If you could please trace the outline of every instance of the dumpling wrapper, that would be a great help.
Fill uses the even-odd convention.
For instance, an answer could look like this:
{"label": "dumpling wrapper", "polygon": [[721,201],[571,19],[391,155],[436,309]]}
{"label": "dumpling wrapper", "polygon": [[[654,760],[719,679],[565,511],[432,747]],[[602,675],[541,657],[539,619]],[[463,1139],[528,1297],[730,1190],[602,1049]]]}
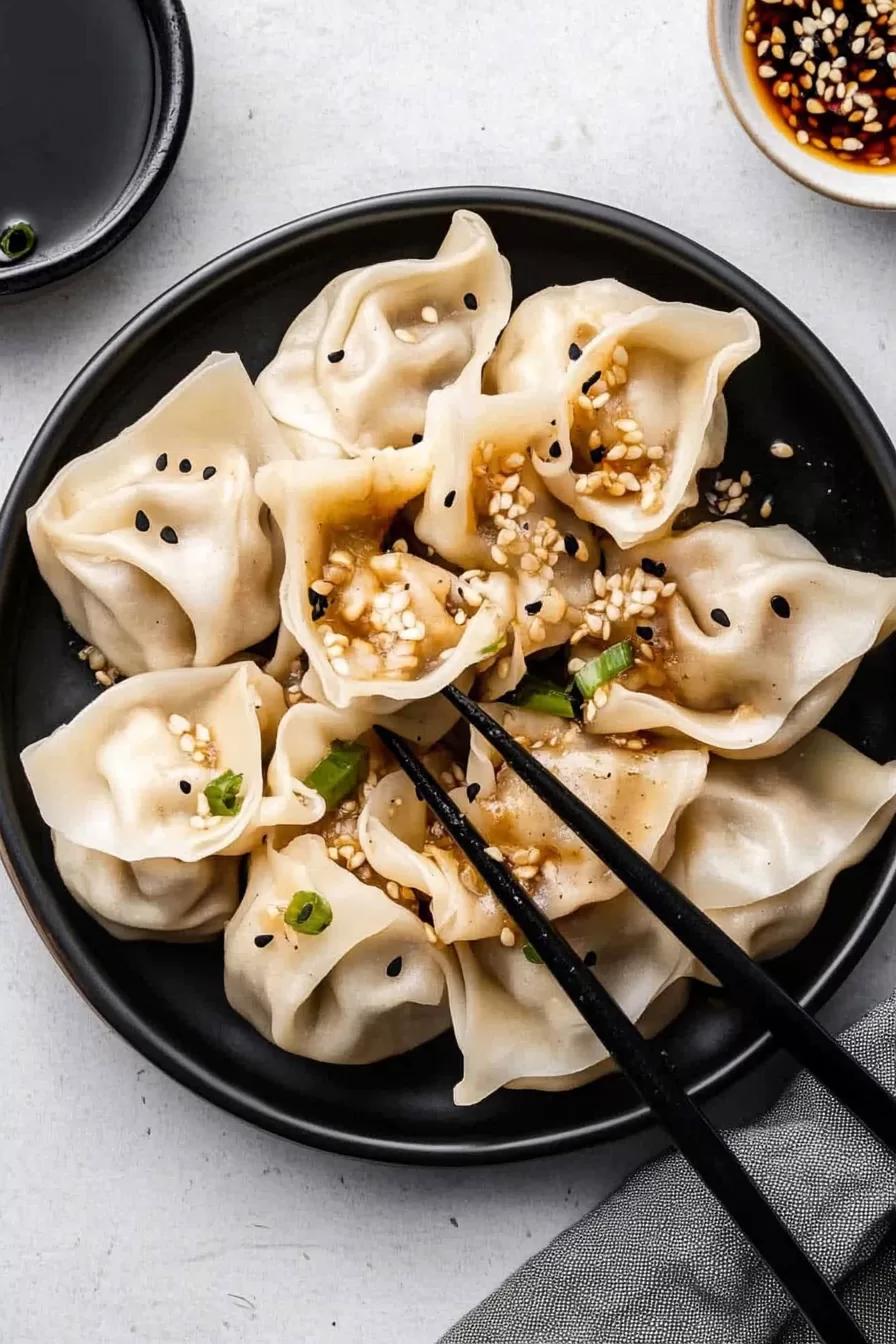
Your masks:
{"label": "dumpling wrapper", "polygon": [[[607,1051],[543,965],[528,962],[520,938],[508,949],[496,938],[456,945],[463,985],[452,984],[451,1009],[455,1034],[464,1058],[464,1074],[453,1095],[457,1105],[473,1105],[501,1087],[510,1086],[562,1091],[591,1081],[607,1058]],[[630,893],[625,892],[611,900],[579,911],[557,926],[579,954],[597,953],[595,974],[631,1019],[637,1021],[689,968],[692,958],[672,934]],[[657,1031],[683,1006],[684,995],[675,995],[663,1020],[652,1023]]]}
{"label": "dumpling wrapper", "polygon": [[[665,874],[754,958],[772,958],[790,949],[810,932],[821,913],[835,876],[868,854],[886,830],[896,810],[896,762],[880,766],[826,730],[818,729],[784,754],[771,759],[745,762],[713,758],[703,791],[685,811],[679,823],[676,848]],[[713,983],[711,976],[700,966],[692,973]]]}
{"label": "dumpling wrapper", "polygon": [[[291,456],[280,431],[253,387],[238,356],[213,354],[132,426],[111,441],[64,466],[28,513],[28,534],[41,573],[74,629],[125,675],[174,667],[215,665],[269,635],[279,622],[278,587],[282,565],[281,546],[252,483],[259,465]],[[171,527],[177,543],[163,540],[162,529]]]}
{"label": "dumpling wrapper", "polygon": [[[692,747],[635,752],[584,734],[568,721],[496,704],[488,709],[510,734],[528,739],[531,752],[655,866],[662,869],[671,855],[678,816],[699,792],[706,774],[708,753]],[[480,788],[472,802],[463,787],[451,795],[490,844],[498,846],[506,856],[535,847],[541,851],[539,872],[524,883],[546,916],[557,920],[587,905],[612,899],[625,885],[543,804],[473,731],[466,783]],[[373,869],[402,884],[429,895],[434,928],[445,943],[497,937],[508,920],[493,893],[483,891],[459,852],[428,843],[426,809],[400,775],[390,775],[379,783],[361,815],[358,838]]]}
{"label": "dumpling wrapper", "polygon": [[[409,445],[423,427],[429,393],[463,378],[478,393],[482,368],[509,316],[511,301],[510,271],[486,223],[471,211],[457,211],[435,259],[388,261],[345,273],[332,280],[289,327],[276,357],[258,378],[257,389],[277,420],[302,432],[297,438],[297,453],[305,458]],[[434,309],[437,322],[423,320],[423,309]]]}
{"label": "dumpling wrapper", "polygon": [[63,882],[74,898],[104,929],[123,942],[145,939],[182,942],[208,939],[220,933],[237,908],[239,900],[239,858],[213,856],[189,864],[177,859],[155,858],[130,863],[76,844],[54,831],[53,840],[55,861]]}
{"label": "dumpling wrapper", "polygon": [[484,386],[488,393],[507,393],[540,390],[558,394],[571,365],[570,349],[574,344],[582,350],[608,325],[613,325],[621,317],[643,307],[657,304],[657,300],[612,278],[603,278],[565,286],[548,287],[524,299],[513,312],[485,369]]}
{"label": "dumpling wrapper", "polygon": [[[262,762],[273,743],[276,726],[285,709],[281,687],[249,661],[210,669],[177,669],[129,678],[106,691],[68,723],[22,752],[22,764],[44,821],[68,841],[130,863],[150,859],[177,859],[189,864],[217,854],[246,853],[253,843],[263,785]],[[243,776],[240,810],[209,829],[196,829],[190,822],[197,814],[197,801],[207,785],[228,769]],[[214,765],[199,763],[181,749],[179,736],[169,731],[168,719],[175,714],[208,727],[218,756]],[[188,794],[181,789],[182,782],[190,786]]]}
{"label": "dumpling wrapper", "polygon": [[[423,442],[432,460],[432,475],[413,526],[419,539],[434,548],[438,555],[466,570],[495,571],[511,574],[516,582],[515,646],[521,656],[565,642],[574,627],[566,617],[567,604],[582,606],[593,597],[591,577],[595,564],[596,545],[587,525],[550,495],[533,463],[529,446],[540,440],[552,414],[551,403],[541,392],[494,396],[471,395],[457,386],[431,396]],[[536,555],[536,547],[549,556],[549,562]]]}
{"label": "dumpling wrapper", "polygon": [[[449,1026],[446,979],[457,974],[451,953],[432,945],[421,920],[375,887],[364,883],[329,859],[321,837],[301,834],[279,853],[270,845],[256,851],[251,860],[247,892],[225,934],[225,990],[231,1006],[269,1040],[289,1052],[328,1063],[365,1064],[400,1054],[434,1038]],[[317,935],[300,934],[285,924],[283,912],[296,891],[317,892],[332,908],[332,923]],[[273,935],[271,941],[259,948],[255,938]]]}
{"label": "dumpling wrapper", "polygon": [[[630,691],[619,679],[609,684],[607,704],[598,709],[589,727],[595,732],[617,734],[649,730],[684,735],[724,754],[767,755],[782,751],[817,724],[842,692],[862,656],[896,629],[896,579],[833,567],[812,544],[786,525],[758,528],[726,519],[620,554],[606,547],[608,572],[649,560],[666,566],[665,578],[678,587],[650,622],[674,649],[664,666],[675,700],[644,691]],[[786,599],[790,617],[775,614],[771,599]],[[727,627],[711,615],[715,610],[731,622]]]}
{"label": "dumpling wrapper", "polygon": [[[272,510],[286,541],[286,564],[281,590],[283,620],[307,655],[320,695],[335,708],[344,708],[362,698],[374,713],[387,714],[411,701],[431,697],[476,664],[493,660],[503,646],[515,609],[514,583],[505,575],[488,576],[479,586],[478,607],[469,606],[469,589],[439,565],[399,550],[381,554],[381,540],[395,513],[424,490],[432,470],[424,444],[412,448],[365,455],[351,460],[278,463],[262,469],[256,479],[257,490]],[[376,597],[405,591],[410,610],[417,613],[426,633],[419,643],[418,667],[410,676],[374,655],[348,648],[344,655],[346,671],[341,673],[339,660],[329,658],[324,637],[338,618],[354,637],[369,639]],[[312,609],[311,586],[333,570],[332,558],[342,556],[352,567],[344,581],[331,590],[323,614]],[[457,625],[451,611],[463,608],[470,613],[465,625]]]}

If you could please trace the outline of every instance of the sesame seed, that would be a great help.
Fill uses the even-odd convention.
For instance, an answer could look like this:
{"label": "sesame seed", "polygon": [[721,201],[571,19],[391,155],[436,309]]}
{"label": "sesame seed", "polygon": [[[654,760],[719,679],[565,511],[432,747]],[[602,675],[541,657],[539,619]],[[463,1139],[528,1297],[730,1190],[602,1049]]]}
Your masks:
{"label": "sesame seed", "polygon": [[465,306],[468,310],[475,311],[478,307],[478,301],[476,297],[472,292],[469,292],[464,295],[463,300]]}
{"label": "sesame seed", "polygon": [[421,311],[421,319],[424,323],[431,324],[436,324],[438,321],[438,311],[431,305],[425,305]]}
{"label": "sesame seed", "polygon": [[160,472],[162,472],[166,470],[168,463],[168,458],[166,453],[162,453],[157,457],[155,464],[156,469]]}
{"label": "sesame seed", "polygon": [[413,445],[417,445],[423,441],[423,435],[420,433],[413,433],[411,441]]}
{"label": "sesame seed", "polygon": [[473,803],[481,789],[481,785],[477,783],[472,783],[468,785],[466,790],[468,801]]}
{"label": "sesame seed", "polygon": [[730,618],[724,610],[720,608],[714,608],[710,613],[711,618],[715,623],[724,628],[729,628],[731,624]]}
{"label": "sesame seed", "polygon": [[760,517],[766,519],[771,516],[773,505],[773,497],[769,495],[765,497],[760,508]]}
{"label": "sesame seed", "polygon": [[485,855],[498,862],[504,862],[504,856],[498,847],[490,845],[483,850]]}
{"label": "sesame seed", "polygon": [[582,384],[581,389],[582,394],[587,395],[591,389],[600,379],[602,375],[600,369]]}
{"label": "sesame seed", "polygon": [[576,556],[580,548],[580,543],[573,533],[565,533],[563,540],[564,548],[568,556],[572,558]]}
{"label": "sesame seed", "polygon": [[582,349],[577,343],[572,342],[568,349],[568,354],[570,361],[576,361],[582,356]]}
{"label": "sesame seed", "polygon": [[176,532],[173,527],[167,525],[161,529],[160,536],[163,541],[169,544],[178,544],[178,537]]}
{"label": "sesame seed", "polygon": [[505,926],[501,931],[500,936],[500,941],[503,946],[509,948],[514,947],[516,939],[514,932],[509,928]]}
{"label": "sesame seed", "polygon": [[452,507],[456,497],[456,490],[452,490],[447,493],[444,500],[444,507],[448,508]]}
{"label": "sesame seed", "polygon": [[789,619],[791,612],[791,608],[787,599],[780,595],[774,595],[770,601],[770,605],[773,612],[782,619]]}
{"label": "sesame seed", "polygon": [[770,454],[778,458],[783,459],[794,457],[794,451],[793,447],[784,441],[777,440],[770,446]]}
{"label": "sesame seed", "polygon": [[172,735],[179,736],[191,730],[192,724],[184,716],[176,714],[171,714],[167,721],[167,726],[168,730]]}
{"label": "sesame seed", "polygon": [[150,527],[150,522],[144,511],[138,510],[135,517],[135,526],[138,531],[143,532],[149,531]]}
{"label": "sesame seed", "polygon": [[328,353],[327,358],[330,363],[335,364],[339,363],[344,359],[345,351],[341,349]]}
{"label": "sesame seed", "polygon": [[192,464],[190,460],[185,458],[179,462],[179,471],[183,474],[188,474],[192,469]]}
{"label": "sesame seed", "polygon": [[550,446],[549,451],[549,455],[553,458],[558,458],[562,455],[562,450],[559,442],[555,440]]}
{"label": "sesame seed", "polygon": [[211,465],[204,468],[202,475],[204,480],[210,480],[216,473],[216,467]]}
{"label": "sesame seed", "polygon": [[187,780],[180,780],[179,785],[180,791],[185,795],[189,795],[191,792],[192,786]]}
{"label": "sesame seed", "polygon": [[332,660],[331,666],[336,673],[343,676],[348,676],[350,673],[350,666],[347,660],[342,657],[337,657]]}
{"label": "sesame seed", "polygon": [[413,333],[403,328],[395,328],[394,333],[395,337],[401,342],[409,344],[416,343],[417,339]]}
{"label": "sesame seed", "polygon": [[255,935],[254,942],[255,946],[259,948],[263,948],[269,945],[273,940],[274,935],[269,933],[268,934]]}
{"label": "sesame seed", "polygon": [[583,961],[585,966],[590,969],[597,963],[597,953],[593,950],[589,950],[584,954]]}

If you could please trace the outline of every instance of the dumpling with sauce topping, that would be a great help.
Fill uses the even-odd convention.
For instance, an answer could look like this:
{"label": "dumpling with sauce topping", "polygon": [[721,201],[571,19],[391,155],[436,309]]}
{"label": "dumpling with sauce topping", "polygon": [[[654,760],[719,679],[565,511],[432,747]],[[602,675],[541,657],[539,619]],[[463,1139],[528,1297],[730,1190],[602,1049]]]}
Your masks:
{"label": "dumpling with sauce topping", "polygon": [[510,314],[511,295],[510,271],[486,223],[476,213],[458,210],[434,259],[388,261],[345,273],[331,281],[291,325],[274,360],[258,378],[258,389],[276,419],[294,430],[297,455],[311,457],[410,445],[422,431],[429,393],[463,377],[473,392],[479,392],[482,368]]}
{"label": "dumpling with sauce topping", "polygon": [[[491,714],[537,758],[658,868],[664,867],[672,852],[678,816],[699,792],[705,778],[708,756],[702,749],[643,745],[639,751],[585,734],[576,723],[500,704],[488,706]],[[494,846],[548,917],[554,920],[620,894],[624,885],[522,782],[478,734],[473,731],[465,781],[451,795],[490,844]],[[359,822],[360,841],[373,868],[430,897],[434,928],[444,942],[497,937],[507,922],[502,908],[458,850],[443,837],[402,777],[389,775],[376,787]]]}
{"label": "dumpling with sauce topping", "polygon": [[28,513],[28,533],[40,571],[75,630],[125,675],[174,667],[213,666],[269,635],[279,623],[278,588],[282,566],[281,545],[252,483],[256,469],[264,463],[291,456],[280,431],[262,403],[237,356],[213,354],[154,408],[113,440],[63,467]]}
{"label": "dumpling with sauce topping", "polygon": [[463,581],[436,563],[408,553],[407,543],[398,540],[391,550],[383,551],[384,536],[396,513],[424,491],[432,470],[423,444],[413,448],[370,454],[348,461],[287,462],[262,468],[255,482],[260,495],[269,505],[286,541],[286,566],[281,592],[283,620],[305,651],[324,698],[337,709],[364,698],[373,712],[387,713],[404,703],[432,696],[475,664],[494,659],[503,647],[516,606],[513,582],[502,574]]}
{"label": "dumpling with sauce topping", "polygon": [[624,553],[607,546],[606,593],[594,602],[593,623],[606,622],[592,644],[585,629],[575,652],[585,658],[609,645],[628,640],[639,657],[632,669],[598,689],[585,715],[596,733],[632,734],[652,731],[689,737],[724,754],[779,754],[817,724],[843,691],[863,655],[896,629],[896,579],[831,566],[810,542],[785,525],[757,528],[723,519]]}
{"label": "dumpling with sauce topping", "polygon": [[252,856],[247,893],[225,933],[225,989],[230,1005],[272,1043],[293,1053],[328,1063],[364,1064],[397,1055],[435,1037],[448,1027],[447,979],[457,974],[452,952],[437,946],[431,928],[405,907],[330,859],[321,836],[302,834],[279,852],[270,843]]}
{"label": "dumpling with sauce topping", "polygon": [[433,471],[413,527],[418,537],[445,559],[475,574],[495,571],[512,575],[516,583],[515,648],[523,655],[564,643],[578,621],[577,610],[591,599],[596,547],[588,526],[550,495],[532,462],[531,445],[540,440],[551,413],[551,403],[541,392],[472,397],[452,388],[433,395],[427,416],[424,445],[429,450]]}

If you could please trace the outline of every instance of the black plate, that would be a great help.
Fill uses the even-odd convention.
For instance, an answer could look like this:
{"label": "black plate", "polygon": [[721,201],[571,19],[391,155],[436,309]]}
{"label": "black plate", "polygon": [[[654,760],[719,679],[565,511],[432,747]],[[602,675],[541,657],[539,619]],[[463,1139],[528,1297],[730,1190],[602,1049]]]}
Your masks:
{"label": "black plate", "polygon": [[[811,538],[833,563],[891,574],[896,572],[896,457],[881,425],[840,365],[782,305],[726,263],[668,230],[604,206],[523,190],[456,189],[362,202],[294,223],[238,248],[175,287],[124,328],[88,365],[53,411],[26,459],[0,517],[0,639],[4,648],[0,742],[0,821],[8,869],[32,918],[65,972],[99,1012],[147,1057],[204,1096],[269,1130],[321,1147],[391,1160],[468,1163],[552,1153],[638,1129],[649,1118],[624,1080],[612,1077],[572,1093],[502,1092],[474,1108],[454,1108],[450,1089],[461,1068],[457,1049],[447,1036],[402,1058],[366,1068],[328,1067],[289,1056],[265,1042],[226,1006],[222,985],[220,947],[116,943],[74,904],[56,876],[48,838],[18,764],[18,750],[76,713],[96,693],[90,675],[71,653],[70,635],[38,575],[25,540],[23,513],[62,464],[129,425],[212,349],[239,350],[253,376],[268,361],[290,319],[336,272],[387,258],[431,255],[456,207],[468,206],[484,213],[512,264],[516,299],[549,284],[612,275],[659,296],[722,307],[744,304],[762,324],[763,350],[732,377],[727,391],[731,428],[726,462],[754,473],[750,521],[766,491],[775,495],[774,520],[790,522]],[[871,941],[896,898],[896,863],[891,840],[837,882],[819,926],[798,949],[773,964],[774,973],[804,1004],[817,1005],[839,984]],[[697,989],[686,1012],[662,1038],[673,1062],[695,1093],[706,1096],[759,1059],[769,1043],[720,992]],[[896,641],[872,654],[831,717],[832,727],[879,761],[896,756]],[[780,462],[767,452],[777,436],[800,446],[795,458]]]}
{"label": "black plate", "polygon": [[193,89],[193,57],[189,31],[181,0],[42,0],[38,3],[9,1],[4,8],[0,54],[0,120],[4,129],[0,156],[0,230],[24,219],[38,234],[35,251],[15,264],[0,260],[0,299],[48,285],[89,266],[116,246],[138,224],[160,192],[177,159],[189,120]]}

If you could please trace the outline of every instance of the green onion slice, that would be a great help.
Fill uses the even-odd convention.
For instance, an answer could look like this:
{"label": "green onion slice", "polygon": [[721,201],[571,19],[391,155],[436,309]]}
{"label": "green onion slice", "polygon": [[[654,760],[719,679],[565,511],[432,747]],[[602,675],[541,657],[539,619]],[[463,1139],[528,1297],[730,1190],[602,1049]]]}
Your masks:
{"label": "green onion slice", "polygon": [[505,635],[501,634],[495,641],[479,650],[479,656],[484,656],[496,653],[505,647],[507,640]]}
{"label": "green onion slice", "polygon": [[0,252],[7,261],[16,262],[25,258],[33,251],[36,244],[36,233],[32,226],[23,220],[12,224],[5,228],[0,235]]}
{"label": "green onion slice", "polygon": [[537,951],[531,944],[527,942],[522,947],[523,954],[527,961],[533,964],[543,964],[543,959]]}
{"label": "green onion slice", "polygon": [[204,790],[212,815],[233,818],[239,813],[243,800],[238,795],[243,782],[243,774],[237,774],[228,769],[209,783]]}
{"label": "green onion slice", "polygon": [[615,678],[633,666],[634,658],[631,642],[626,640],[611,646],[586,664],[575,676],[575,683],[584,698],[589,701],[597,689]]}
{"label": "green onion slice", "polygon": [[328,754],[316,765],[303,782],[307,788],[317,791],[324,799],[328,810],[334,807],[356,788],[361,776],[362,769],[366,769],[367,749],[358,742],[333,741]]}
{"label": "green onion slice", "polygon": [[283,917],[286,924],[297,932],[309,935],[317,935],[324,931],[331,924],[333,917],[332,909],[328,901],[318,893],[311,891],[297,891],[293,895]]}
{"label": "green onion slice", "polygon": [[566,719],[572,719],[576,716],[572,700],[567,690],[549,681],[536,678],[526,674],[508,698],[512,704],[521,708]]}

